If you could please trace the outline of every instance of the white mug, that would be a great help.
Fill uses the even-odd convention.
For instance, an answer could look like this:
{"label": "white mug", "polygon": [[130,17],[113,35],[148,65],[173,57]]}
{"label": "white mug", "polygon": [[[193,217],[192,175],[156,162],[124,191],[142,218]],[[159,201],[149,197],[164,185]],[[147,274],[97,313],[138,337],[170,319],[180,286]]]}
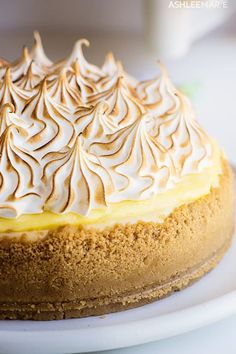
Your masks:
{"label": "white mug", "polygon": [[157,0],[144,0],[145,22],[147,40],[149,45],[155,53],[156,56],[166,59],[167,58],[177,58],[185,54],[194,40],[204,35],[215,27],[224,22],[235,9],[236,1],[233,4],[228,1],[218,0],[193,1],[189,0],[185,1]]}

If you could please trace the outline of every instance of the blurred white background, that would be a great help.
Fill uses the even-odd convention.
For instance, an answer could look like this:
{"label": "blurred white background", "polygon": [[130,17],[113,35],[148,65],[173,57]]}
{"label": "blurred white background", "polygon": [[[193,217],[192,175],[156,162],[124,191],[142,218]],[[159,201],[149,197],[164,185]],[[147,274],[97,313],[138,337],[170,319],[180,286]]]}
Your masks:
{"label": "blurred white background", "polygon": [[[170,5],[176,1],[165,0],[54,0],[0,0],[0,30],[2,34],[17,33],[22,32],[28,38],[30,33],[35,29],[39,30],[42,34],[51,35],[72,35],[76,36],[93,35],[95,32],[97,37],[109,34],[119,34],[120,38],[127,33],[139,35],[146,35],[145,38],[150,48],[159,56],[170,58],[175,58],[185,54],[193,41],[203,36],[213,29],[223,24],[234,12],[236,8],[236,2],[233,0],[205,0],[205,1],[222,4],[219,8],[174,8]],[[13,47],[11,55],[15,55]],[[184,2],[191,4],[191,1]],[[228,5],[223,8],[223,4]]]}
{"label": "blurred white background", "polygon": [[38,31],[62,32],[78,32],[99,31],[103,32],[112,31],[141,31],[143,26],[143,18],[142,13],[143,1],[141,0],[67,0],[68,1],[60,0],[1,0],[0,23],[0,30],[18,30],[31,31],[38,27]]}

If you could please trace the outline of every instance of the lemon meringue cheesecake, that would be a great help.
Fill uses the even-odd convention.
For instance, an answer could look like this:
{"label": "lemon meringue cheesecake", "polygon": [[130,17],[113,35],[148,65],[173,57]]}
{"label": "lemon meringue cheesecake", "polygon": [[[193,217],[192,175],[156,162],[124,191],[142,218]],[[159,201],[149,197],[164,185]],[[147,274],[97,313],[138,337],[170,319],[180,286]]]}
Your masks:
{"label": "lemon meringue cheesecake", "polygon": [[35,42],[31,51],[24,47],[22,57],[14,63],[0,60],[0,319],[24,319],[47,320],[98,315],[139,306],[153,301],[185,287],[212,269],[220,260],[230,245],[234,224],[234,200],[232,171],[222,151],[214,140],[208,136],[196,121],[189,101],[171,82],[165,67],[161,66],[161,75],[154,79],[141,82],[127,74],[120,63],[109,53],[101,68],[87,62],[83,55],[82,46],[89,46],[85,39],[78,41],[69,57],[56,63],[51,62],[44,53],[39,35],[35,32]]}

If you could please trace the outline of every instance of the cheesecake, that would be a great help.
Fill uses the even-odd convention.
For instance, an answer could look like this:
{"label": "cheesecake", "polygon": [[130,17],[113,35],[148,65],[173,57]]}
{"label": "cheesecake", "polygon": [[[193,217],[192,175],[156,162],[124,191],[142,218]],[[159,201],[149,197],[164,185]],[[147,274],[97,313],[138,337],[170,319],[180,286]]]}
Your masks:
{"label": "cheesecake", "polygon": [[39,35],[36,31],[34,45],[30,50],[25,47],[20,58],[13,62],[0,59],[0,319],[53,320],[106,314],[140,306],[162,298],[191,284],[216,266],[230,246],[234,228],[234,196],[233,173],[224,153],[215,140],[207,134],[196,120],[190,101],[171,81],[164,65],[160,63],[160,74],[154,79],[139,81],[127,73],[120,62],[109,52],[101,68],[89,63],[84,57],[83,48],[90,44],[85,38],[76,42],[71,54],[66,58],[54,63],[45,54]]}

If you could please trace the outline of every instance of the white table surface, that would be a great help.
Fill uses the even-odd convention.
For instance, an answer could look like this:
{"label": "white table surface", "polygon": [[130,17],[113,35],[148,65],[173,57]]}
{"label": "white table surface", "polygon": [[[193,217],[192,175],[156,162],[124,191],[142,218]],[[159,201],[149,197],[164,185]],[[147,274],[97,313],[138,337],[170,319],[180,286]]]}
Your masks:
{"label": "white table surface", "polygon": [[[217,33],[210,35],[195,43],[187,56],[176,61],[166,61],[172,75],[176,83],[196,82],[200,90],[195,99],[195,107],[199,120],[210,134],[216,137],[232,162],[236,163],[236,34],[219,31]],[[136,347],[105,352],[111,354],[154,354],[158,353],[165,354],[179,353],[184,354],[223,354],[236,354],[236,315],[223,321],[189,333],[169,339]],[[122,60],[127,70],[140,78],[149,78],[158,72],[155,62],[156,57],[154,53],[150,53],[145,46],[145,39],[140,35],[128,35],[121,37],[117,35],[91,35],[87,36],[91,42],[91,49],[85,51],[89,58],[95,58],[100,64],[105,53],[109,50],[113,50],[118,58]],[[0,33],[0,55],[9,58],[14,58],[19,52],[21,46],[30,40],[30,34]],[[48,51],[48,55],[54,58],[68,53],[76,36],[68,36],[64,34],[52,35],[43,35],[45,39],[45,46]]]}

